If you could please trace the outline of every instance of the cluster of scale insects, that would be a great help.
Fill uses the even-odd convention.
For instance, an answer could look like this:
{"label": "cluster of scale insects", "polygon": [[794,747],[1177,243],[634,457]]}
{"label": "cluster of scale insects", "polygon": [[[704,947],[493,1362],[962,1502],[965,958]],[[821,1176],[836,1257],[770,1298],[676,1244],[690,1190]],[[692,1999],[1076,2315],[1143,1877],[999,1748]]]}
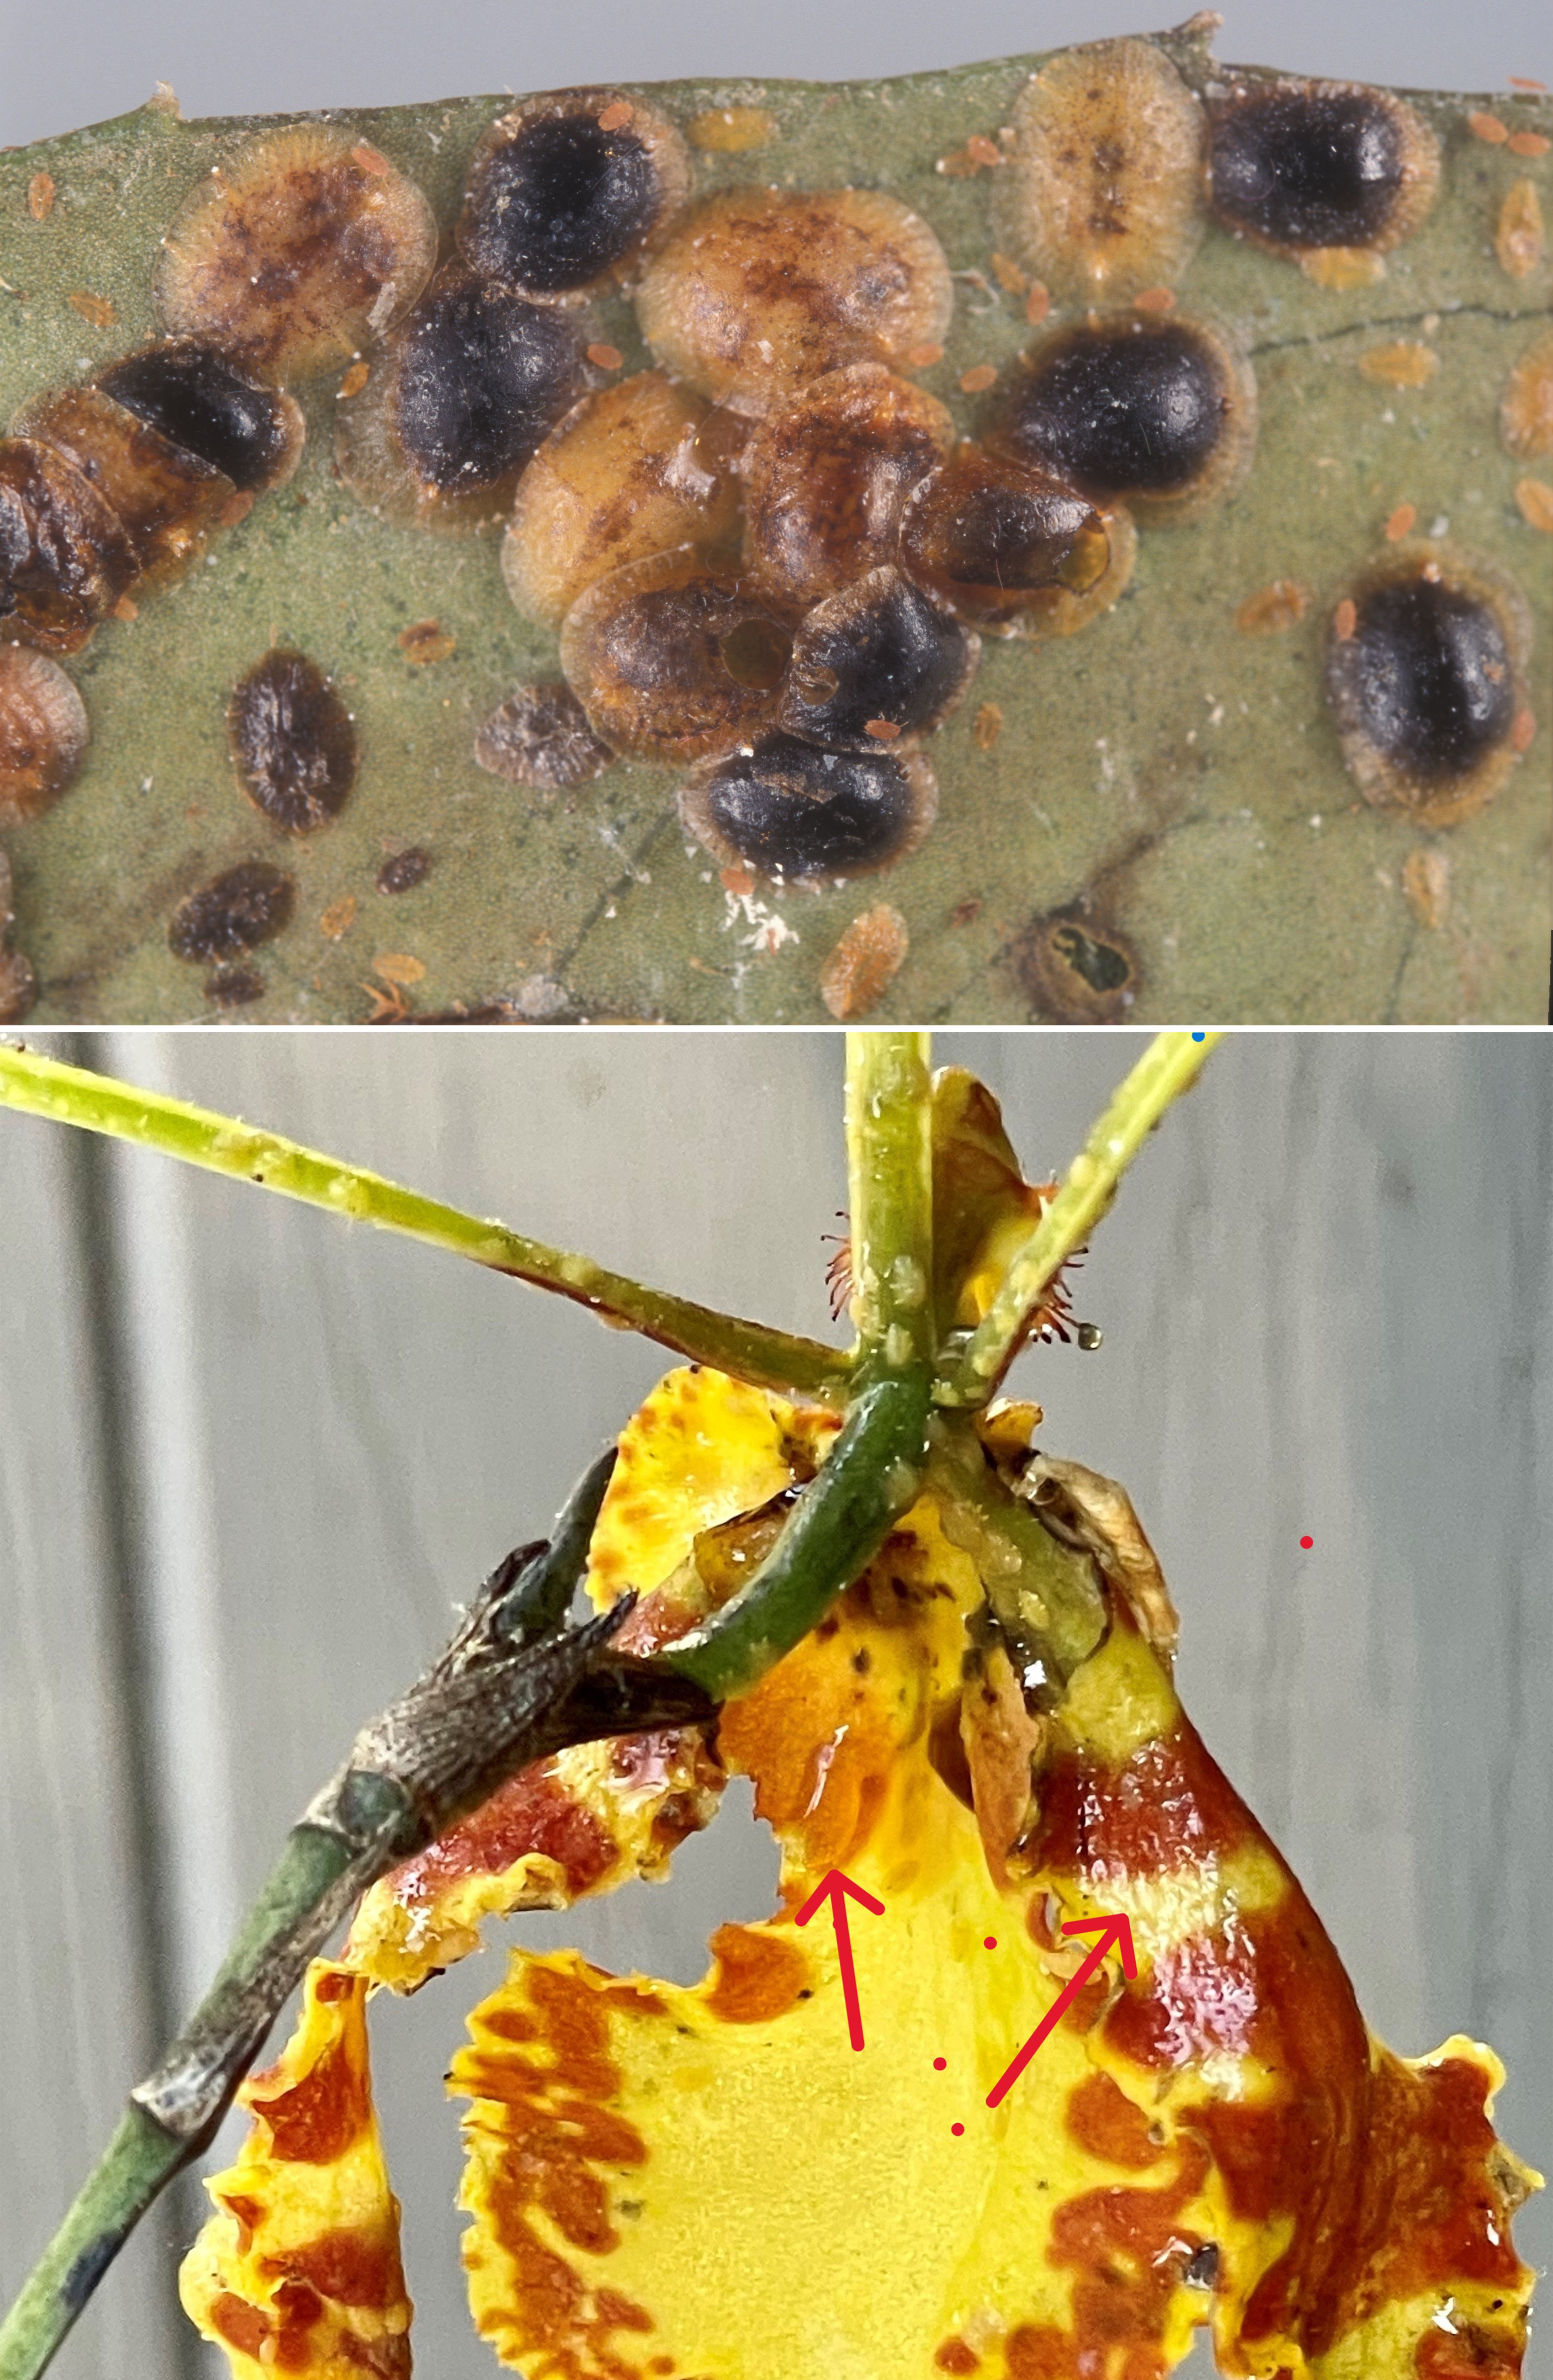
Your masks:
{"label": "cluster of scale insects", "polygon": [[[304,420],[287,384],[349,363],[336,415],[336,471],[373,512],[442,536],[500,528],[504,580],[520,613],[559,635],[560,679],[520,688],[479,730],[474,757],[491,772],[543,791],[583,783],[620,756],[678,767],[684,827],[728,869],[782,887],[880,871],[921,845],[939,798],[924,742],[968,693],[985,636],[1065,638],[1109,611],[1132,572],[1138,531],[1185,524],[1230,495],[1253,464],[1256,382],[1236,332],[1174,301],[1209,213],[1238,237],[1306,266],[1379,254],[1417,230],[1438,184],[1435,135],[1404,102],[1364,87],[1278,78],[1232,82],[1204,102],[1153,43],[1121,39],[1063,54],[1024,85],[1001,151],[994,229],[1036,334],[969,439],[912,374],[939,360],[953,310],[950,267],[930,225],[885,192],[731,187],[697,199],[681,133],[639,97],[596,89],[544,95],[493,122],[475,149],[446,262],[430,207],[412,181],[347,129],[309,123],[256,138],[186,198],[161,246],[154,293],[165,339],[22,407],[0,461],[0,824],[35,818],[69,784],[88,736],[80,697],[53,655],[77,652],[106,614],[173,574],[297,468]],[[1336,606],[1326,677],[1349,765],[1368,799],[1438,826],[1487,802],[1526,743],[1527,607],[1501,572],[1424,540],[1390,550]],[[228,703],[228,741],[241,787],[277,829],[303,835],[338,813],[356,775],[356,735],[343,699],[307,656],[277,649],[245,674]],[[169,927],[176,953],[216,965],[210,996],[239,1001],[263,983],[234,963],[288,924],[296,889],[284,868],[252,860],[190,897]],[[1024,974],[1047,1014],[1099,1021],[1135,998],[1136,963],[1122,938],[1076,909],[1036,920],[1022,940]],[[861,919],[826,972],[826,1002],[845,1015],[876,999],[905,951],[902,921],[886,906]],[[589,301],[610,287],[630,294],[654,368],[605,381],[621,358],[589,334]],[[0,985],[0,1016],[19,1014],[30,993],[16,957]]]}

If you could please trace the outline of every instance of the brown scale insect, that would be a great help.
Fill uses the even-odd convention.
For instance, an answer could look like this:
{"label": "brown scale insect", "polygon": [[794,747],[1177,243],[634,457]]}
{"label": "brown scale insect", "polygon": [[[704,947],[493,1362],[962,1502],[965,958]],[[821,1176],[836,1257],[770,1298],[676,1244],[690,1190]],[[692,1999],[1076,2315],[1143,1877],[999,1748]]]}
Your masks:
{"label": "brown scale insect", "polygon": [[86,710],[76,686],[58,664],[43,654],[17,645],[0,645],[0,827],[25,824],[44,814],[74,781],[90,737]]}
{"label": "brown scale insect", "polygon": [[134,550],[116,514],[96,489],[63,455],[35,440],[18,437],[0,440],[0,633],[57,653],[78,652],[137,575]]}
{"label": "brown scale insect", "polygon": [[862,753],[830,752],[789,733],[768,733],[731,753],[713,754],[692,770],[679,795],[679,817],[689,832],[725,866],[751,870],[775,882],[850,879],[888,868],[919,848],[936,817],[937,791],[932,771],[921,752],[900,745]]}
{"label": "brown scale insect", "polygon": [[120,358],[96,373],[93,385],[179,449],[224,475],[239,493],[253,496],[286,484],[296,472],[305,438],[305,419],[295,399],[215,346],[196,339],[165,340]]}
{"label": "brown scale insect", "polygon": [[791,649],[793,622],[787,611],[749,581],[712,570],[694,548],[682,548],[612,573],[590,589],[569,613],[561,633],[561,667],[594,733],[615,752],[637,759],[684,761],[726,749],[770,720]]}
{"label": "brown scale insect", "polygon": [[935,235],[921,217],[887,194],[865,188],[801,193],[755,188],[715,192],[682,214],[643,277],[636,303],[642,334],[661,363],[693,387],[740,411],[758,415],[830,369],[853,361],[902,362],[914,346],[942,345],[951,319],[953,294],[948,263]]}
{"label": "brown scale insect", "polygon": [[204,338],[287,381],[336,366],[387,332],[421,294],[436,259],[437,230],[430,207],[416,184],[343,128],[301,123],[252,139],[195,186],[177,211],[163,241],[153,286],[159,317],[168,331]]}
{"label": "brown scale insect", "polygon": [[202,986],[203,996],[214,1006],[223,1009],[252,1004],[265,996],[267,986],[263,975],[257,968],[237,965],[221,965],[213,970]]}
{"label": "brown scale insect", "polygon": [[547,792],[569,788],[596,778],[615,759],[614,751],[594,735],[581,703],[567,684],[551,682],[520,687],[484,720],[474,739],[474,759],[482,769],[510,783]]}
{"label": "brown scale insect", "polygon": [[570,317],[554,306],[535,305],[500,283],[456,267],[440,274],[377,352],[361,390],[337,406],[336,460],[340,476],[374,512],[426,528],[472,529],[504,516],[534,450],[578,397],[585,377],[581,336]]}
{"label": "brown scale insect", "polygon": [[1130,312],[1089,318],[1052,331],[1028,348],[988,427],[987,443],[1036,468],[1046,468],[1096,500],[1121,501],[1141,523],[1172,525],[1192,518],[1233,492],[1249,471],[1255,443],[1256,388],[1250,362],[1237,339],[1206,320]]}
{"label": "brown scale insect", "polygon": [[1437,194],[1440,150],[1432,129],[1413,109],[1388,91],[1360,84],[1281,78],[1241,83],[1209,103],[1211,204],[1214,214],[1230,231],[1266,251],[1298,261],[1321,250],[1386,252],[1413,234],[1426,218]]}
{"label": "brown scale insect", "polygon": [[1013,109],[1014,151],[995,183],[994,223],[998,249],[1012,256],[1058,298],[1094,305],[1126,298],[1150,287],[1176,285],[1197,249],[1204,220],[1203,189],[1206,124],[1202,107],[1163,52],[1145,40],[1121,39],[1079,47],[1056,57],[1029,79]]}
{"label": "brown scale insect", "polygon": [[840,590],[849,581],[893,558],[901,506],[913,487],[952,451],[956,437],[952,417],[937,400],[877,364],[861,362],[824,374],[761,422],[743,456],[745,565],[774,589],[795,602],[812,602]]}
{"label": "brown scale insect", "polygon": [[32,1008],[36,998],[36,980],[33,968],[24,954],[11,948],[11,937],[15,920],[12,903],[12,872],[8,856],[0,848],[0,1025],[11,1025],[22,1021]]}
{"label": "brown scale insect", "polygon": [[974,674],[981,652],[981,640],[892,565],[865,574],[808,611],[798,627],[776,716],[777,724],[832,749],[862,750],[935,729],[957,708]]}
{"label": "brown scale insect", "polygon": [[168,926],[168,944],[175,957],[190,962],[224,961],[242,956],[280,933],[292,921],[296,902],[296,881],[288,873],[267,862],[251,859],[228,869],[180,903]]}
{"label": "brown scale insect", "polygon": [[356,732],[344,702],[316,664],[298,651],[278,647],[263,656],[238,683],[227,705],[226,722],[229,748],[244,793],[275,824],[291,833],[310,832],[338,813],[349,795],[356,771]]}
{"label": "brown scale insect", "polygon": [[1326,684],[1348,765],[1367,802],[1432,828],[1455,824],[1483,809],[1503,784],[1520,758],[1520,722],[1529,716],[1525,682],[1531,645],[1531,613],[1521,591],[1498,565],[1426,540],[1413,540],[1373,558],[1339,607],[1351,615],[1334,623],[1326,651]]}
{"label": "brown scale insect", "polygon": [[1115,602],[1131,572],[1137,540],[1125,514],[1099,508],[1052,474],[968,442],[920,482],[904,507],[899,543],[900,566],[965,619],[1005,635],[1058,636],[1072,633]]}
{"label": "brown scale insect", "polygon": [[497,119],[483,136],[471,162],[455,238],[459,252],[477,271],[532,298],[570,300],[636,267],[689,195],[690,167],[683,140],[667,120],[639,100],[612,90],[569,90],[545,95]]}
{"label": "brown scale insect", "polygon": [[395,896],[406,893],[417,888],[430,874],[434,863],[431,854],[419,847],[412,847],[392,855],[378,869],[374,881],[375,890],[381,894]]}
{"label": "brown scale insect", "polygon": [[727,415],[714,416],[705,400],[671,382],[661,371],[644,371],[582,399],[555,429],[523,472],[501,555],[507,590],[520,613],[545,625],[557,625],[581,592],[610,571],[687,543],[730,548],[738,538],[738,488],[728,468]]}
{"label": "brown scale insect", "polygon": [[1136,1000],[1139,978],[1137,960],[1129,941],[1115,929],[1090,917],[1079,904],[1033,918],[1010,946],[1009,958],[1018,980],[1046,1022],[1106,1025],[1121,1021]]}
{"label": "brown scale insect", "polygon": [[172,442],[98,388],[80,386],[47,392],[25,405],[13,421],[13,431],[48,445],[79,469],[116,515],[132,551],[137,581],[170,578],[191,562],[238,492],[226,475]]}

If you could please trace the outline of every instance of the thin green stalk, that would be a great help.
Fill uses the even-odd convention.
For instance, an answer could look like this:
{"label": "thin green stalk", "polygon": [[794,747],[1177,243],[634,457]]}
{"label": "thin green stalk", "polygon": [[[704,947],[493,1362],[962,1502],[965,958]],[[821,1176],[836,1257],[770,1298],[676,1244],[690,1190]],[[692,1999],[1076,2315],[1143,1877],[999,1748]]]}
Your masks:
{"label": "thin green stalk", "polygon": [[935,1354],[931,1290],[933,1245],[930,1037],[923,1032],[850,1032],[847,1037],[846,1121],[849,1163],[850,1256],[854,1317],[860,1339],[854,1360],[858,1380],[894,1376],[931,1364]]}
{"label": "thin green stalk", "polygon": [[941,1361],[934,1395],[937,1403],[963,1407],[980,1406],[991,1397],[1021,1342],[1032,1312],[1066,1259],[1083,1244],[1110,1204],[1121,1175],[1174,1099],[1191,1086],[1222,1034],[1160,1033],[1118,1089],[1070,1169],[1054,1199],[1009,1262],[988,1311],[969,1340]]}
{"label": "thin green stalk", "polygon": [[397,1232],[570,1298],[616,1326],[626,1326],[686,1356],[756,1386],[840,1408],[850,1393],[849,1360],[836,1350],[640,1284],[576,1254],[566,1253],[401,1187],[373,1173],[244,1123],[24,1050],[0,1046],[0,1104],[146,1147],[351,1219]]}
{"label": "thin green stalk", "polygon": [[890,1527],[916,1497],[923,1478],[933,1359],[931,1106],[928,1035],[877,1032],[848,1035],[846,1121],[850,1202],[850,1252],[859,1340],[852,1365],[857,1388],[845,1427],[818,1475],[805,1490],[776,1544],[743,1589],[694,1633],[665,1649],[658,1658],[721,1698],[746,1692],[775,1660],[799,1642],[876,1553]]}

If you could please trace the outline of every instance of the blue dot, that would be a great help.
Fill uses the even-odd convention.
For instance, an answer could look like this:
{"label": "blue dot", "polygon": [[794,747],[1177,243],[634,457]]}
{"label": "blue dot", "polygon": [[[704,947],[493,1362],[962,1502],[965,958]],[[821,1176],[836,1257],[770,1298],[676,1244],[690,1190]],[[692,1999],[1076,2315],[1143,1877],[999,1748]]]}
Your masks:
{"label": "blue dot", "polygon": [[1205,1039],[1205,1031],[1193,1031],[1192,1035],[1193,1041],[1200,1042]]}

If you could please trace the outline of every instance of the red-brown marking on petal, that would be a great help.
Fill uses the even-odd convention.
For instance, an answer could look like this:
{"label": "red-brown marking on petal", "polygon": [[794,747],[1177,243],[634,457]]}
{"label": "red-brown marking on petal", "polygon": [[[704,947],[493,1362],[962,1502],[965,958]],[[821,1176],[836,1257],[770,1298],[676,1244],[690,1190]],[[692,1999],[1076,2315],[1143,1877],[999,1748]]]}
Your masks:
{"label": "red-brown marking on petal", "polygon": [[211,2325],[226,2342],[256,2360],[272,2335],[270,2323],[264,2313],[231,2292],[225,2292],[215,2300],[209,2316]]}
{"label": "red-brown marking on petal", "polygon": [[942,2342],[935,2351],[934,2362],[935,2369],[953,2374],[963,2375],[972,2374],[980,2369],[981,2360],[963,2339],[951,2338]]}
{"label": "red-brown marking on petal", "polygon": [[423,1852],[394,1872],[391,1888],[401,1905],[428,1902],[448,1885],[471,1875],[501,1874],[527,1853],[539,1853],[553,1859],[564,1869],[569,1892],[579,1894],[599,1880],[617,1857],[618,1847],[603,1822],[571,1793],[547,1759],[522,1768],[473,1814]]}
{"label": "red-brown marking on petal", "polygon": [[375,2239],[344,2228],[321,2233],[316,2239],[263,2261],[263,2273],[310,2284],[314,2289],[342,2304],[380,2308],[397,2302],[405,2297],[405,2283],[397,2242],[392,2238]]}
{"label": "red-brown marking on petal", "polygon": [[745,2023],[775,2020],[795,2005],[810,1980],[810,1963],[797,1945],[777,1935],[734,1924],[725,1924],[711,1935],[709,1945],[716,1962],[716,1974],[706,2003],[713,2013],[729,2022]]}
{"label": "red-brown marking on petal", "polygon": [[271,2136],[273,2155],[282,2162],[322,2165],[336,2162],[370,2122],[372,2110],[365,2073],[356,2064],[344,2039],[328,2044],[311,2070],[272,2096],[265,2096],[261,2086],[276,2071],[255,2078],[245,2095],[255,2115],[265,2122]]}
{"label": "red-brown marking on petal", "polygon": [[1107,1881],[1162,1874],[1263,1840],[1254,1820],[1206,1751],[1191,1723],[1183,1718],[1168,1735],[1144,1742],[1118,1771],[1085,1751],[1062,1752],[1050,1762],[1040,1781],[1040,1819],[1028,1849],[1033,1867],[1076,1871],[1086,1884],[1101,1890]]}
{"label": "red-brown marking on petal", "polygon": [[1151,2139],[1147,2116],[1127,2097],[1108,2073],[1096,2070],[1073,2091],[1067,2103],[1066,2120],[1070,2132],[1089,2153],[1119,2166],[1140,2169],[1157,2164],[1167,2152]]}

